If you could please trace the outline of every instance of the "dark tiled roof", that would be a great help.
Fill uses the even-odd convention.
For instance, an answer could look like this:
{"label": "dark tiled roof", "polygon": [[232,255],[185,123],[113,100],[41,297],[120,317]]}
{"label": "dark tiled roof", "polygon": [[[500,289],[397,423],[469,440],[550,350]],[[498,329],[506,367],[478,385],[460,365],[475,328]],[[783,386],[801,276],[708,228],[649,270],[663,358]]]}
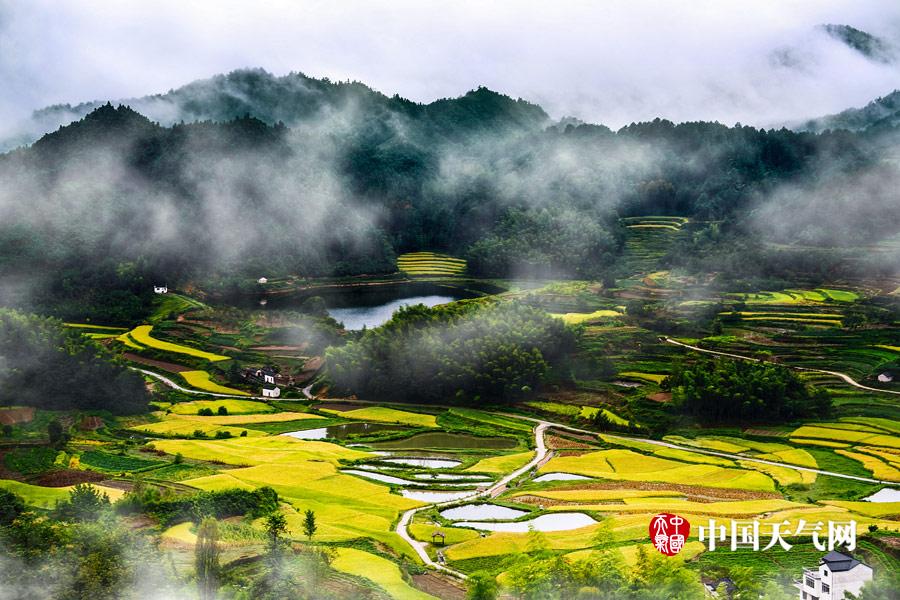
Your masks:
{"label": "dark tiled roof", "polygon": [[821,562],[827,565],[830,570],[834,572],[839,572],[851,570],[856,566],[860,564],[860,562],[851,556],[834,551],[832,551],[821,558]]}

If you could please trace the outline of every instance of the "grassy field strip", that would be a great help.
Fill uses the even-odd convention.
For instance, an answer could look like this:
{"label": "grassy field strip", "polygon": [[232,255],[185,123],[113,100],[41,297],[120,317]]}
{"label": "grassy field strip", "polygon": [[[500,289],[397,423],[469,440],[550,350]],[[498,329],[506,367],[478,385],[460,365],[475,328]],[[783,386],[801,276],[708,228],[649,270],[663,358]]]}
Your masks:
{"label": "grassy field strip", "polygon": [[841,422],[856,423],[864,425],[891,433],[900,435],[900,422],[884,418],[868,417],[845,417],[840,419]]}
{"label": "grassy field strip", "polygon": [[160,534],[160,538],[170,540],[193,546],[196,544],[197,536],[192,530],[195,524],[191,521],[187,521],[170,527]]}
{"label": "grassy field strip", "polygon": [[[599,412],[602,412],[607,419],[612,423],[617,425],[628,426],[630,425],[630,421],[620,416],[605,408],[586,406],[581,406],[581,410],[578,414],[579,418],[590,419],[594,419]],[[640,427],[639,423],[634,425]]]}
{"label": "grassy field strip", "polygon": [[874,434],[870,431],[859,431],[849,430],[838,427],[829,427],[829,423],[814,426],[808,425],[801,426],[792,433],[792,437],[832,440],[870,445],[900,448],[900,437],[886,434]]}
{"label": "grassy field strip", "polygon": [[214,362],[231,359],[230,357],[207,352],[191,347],[164,341],[153,338],[150,334],[153,328],[153,325],[142,325],[135,328],[128,333],[134,341],[145,346],[159,350],[202,358]]}
{"label": "grassy field strip", "polygon": [[168,410],[178,415],[197,415],[200,409],[209,409],[216,413],[220,407],[225,407],[230,415],[236,415],[260,413],[272,413],[277,412],[277,409],[265,403],[251,400],[229,399],[224,399],[220,400],[201,400],[186,402],[182,402],[171,405]]}
{"label": "grassy field strip", "polygon": [[497,474],[501,474],[513,471],[525,464],[533,457],[533,452],[527,452],[498,456],[482,459],[474,465],[464,470],[470,472],[481,472]]}
{"label": "grassy field strip", "polygon": [[126,332],[128,328],[108,326],[88,324],[84,323],[64,323],[64,326],[68,328],[78,328],[100,330],[108,331],[113,332],[113,331],[120,332]]}
{"label": "grassy field strip", "polygon": [[[643,547],[649,556],[656,551],[652,544],[635,544],[610,549],[611,551],[616,552],[620,555],[624,564],[628,567],[633,567],[637,564],[638,548]],[[706,547],[703,542],[696,541],[686,542],[679,555],[686,561],[690,560],[702,553]],[[565,554],[566,558],[573,561],[586,560],[592,560],[601,552],[597,550],[581,550]]]}
{"label": "grassy field strip", "polygon": [[[202,416],[195,414],[184,414],[174,413],[168,416],[169,419],[178,419],[186,421],[212,424],[219,425],[234,425],[281,422],[312,419],[326,419],[323,416],[306,413],[284,412],[279,413],[245,414]],[[165,413],[154,413],[162,417]]]}
{"label": "grassy field strip", "polygon": [[538,496],[553,499],[572,502],[600,502],[612,500],[622,500],[626,498],[683,498],[683,492],[667,490],[607,489],[580,488],[560,490],[555,489],[522,491],[514,493],[512,497],[527,496]]}
{"label": "grassy field strip", "polygon": [[804,470],[802,471],[786,467],[782,467],[768,464],[741,460],[737,463],[743,468],[756,470],[766,474],[774,479],[779,485],[784,486],[799,484],[809,485],[815,482],[817,475],[815,472]]}
{"label": "grassy field strip", "polygon": [[140,350],[146,349],[144,347],[136,343],[131,337],[128,332],[126,332],[116,337],[116,340],[122,343],[126,346],[133,349]]}
{"label": "grassy field strip", "polygon": [[847,448],[852,446],[847,443],[835,442],[827,440],[794,438],[789,438],[791,443],[826,447],[833,448]]}
{"label": "grassy field strip", "polygon": [[235,437],[243,435],[252,436],[265,436],[265,432],[224,425],[175,419],[171,419],[160,422],[131,426],[130,430],[148,433],[168,437],[194,437],[198,431],[207,436],[212,437],[220,432],[227,433]]}
{"label": "grassy field strip", "polygon": [[431,415],[416,413],[379,406],[356,409],[345,411],[324,408],[320,411],[337,415],[343,418],[352,419],[393,423],[398,423],[423,427],[437,427],[436,417]]}
{"label": "grassy field strip", "polygon": [[707,464],[728,467],[736,467],[735,463],[730,459],[707,455],[686,450],[657,445],[629,438],[609,436],[601,433],[597,436],[607,443],[650,453],[663,458],[667,458],[683,462]]}
{"label": "grassy field strip", "polygon": [[[48,509],[53,509],[58,501],[68,499],[70,490],[75,486],[60,487],[56,488],[37,486],[11,480],[0,480],[0,488],[8,490],[22,497],[26,504],[39,508]],[[112,502],[124,496],[124,490],[93,484],[99,490],[107,495]]]}
{"label": "grassy field strip", "polygon": [[576,312],[566,313],[550,313],[553,317],[562,319],[566,324],[576,324],[596,320],[602,318],[620,317],[623,314],[614,310],[606,309],[602,309],[589,313],[580,313]]}
{"label": "grassy field strip", "polygon": [[647,373],[630,371],[620,372],[616,376],[627,378],[642,380],[657,384],[661,383],[666,377],[666,375],[662,374]]}
{"label": "grassy field strip", "polygon": [[338,548],[336,557],[332,564],[333,568],[339,571],[367,579],[381,588],[393,598],[400,600],[437,600],[435,597],[414,588],[404,581],[398,566],[391,561],[379,556],[353,548]]}
{"label": "grassy field strip", "polygon": [[178,374],[192,387],[202,390],[217,393],[244,396],[250,396],[251,394],[240,390],[217,384],[210,379],[210,374],[206,371],[198,370],[192,371],[183,371]]}
{"label": "grassy field strip", "polygon": [[888,350],[895,352],[900,352],[900,346],[880,345],[876,345],[875,347]]}
{"label": "grassy field strip", "polygon": [[870,471],[875,478],[887,481],[900,482],[900,470],[874,456],[869,455],[842,449],[836,449],[835,452],[842,455],[860,462],[866,470]]}

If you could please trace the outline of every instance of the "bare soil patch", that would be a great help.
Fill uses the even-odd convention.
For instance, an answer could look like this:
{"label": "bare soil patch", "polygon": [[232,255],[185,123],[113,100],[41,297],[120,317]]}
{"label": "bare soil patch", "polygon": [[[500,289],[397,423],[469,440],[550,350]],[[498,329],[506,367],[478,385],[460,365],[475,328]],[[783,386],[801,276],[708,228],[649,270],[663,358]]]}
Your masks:
{"label": "bare soil patch", "polygon": [[574,440],[556,436],[548,436],[546,440],[547,447],[552,450],[565,449],[587,449],[592,447],[588,445]]}
{"label": "bare soil patch", "polygon": [[155,367],[168,372],[177,373],[192,370],[188,367],[168,362],[151,359],[131,353],[124,353],[123,356],[127,359],[134,362]]}
{"label": "bare soil patch", "polygon": [[11,425],[19,423],[26,423],[32,421],[36,410],[32,407],[22,407],[20,408],[9,408],[0,410],[0,425]]}
{"label": "bare soil patch", "polygon": [[86,431],[93,431],[103,427],[104,423],[100,417],[96,416],[85,416],[79,425],[79,429]]}
{"label": "bare soil patch", "polygon": [[413,585],[420,590],[439,598],[446,600],[464,600],[466,597],[466,591],[447,577],[432,573],[425,573],[411,576]]}
{"label": "bare soil patch", "polygon": [[87,471],[67,469],[46,472],[29,481],[30,484],[48,487],[65,487],[82,483],[98,483],[104,480],[108,476],[91,471]]}
{"label": "bare soil patch", "polygon": [[655,402],[664,403],[670,402],[672,398],[672,392],[659,392],[647,396],[648,399]]}

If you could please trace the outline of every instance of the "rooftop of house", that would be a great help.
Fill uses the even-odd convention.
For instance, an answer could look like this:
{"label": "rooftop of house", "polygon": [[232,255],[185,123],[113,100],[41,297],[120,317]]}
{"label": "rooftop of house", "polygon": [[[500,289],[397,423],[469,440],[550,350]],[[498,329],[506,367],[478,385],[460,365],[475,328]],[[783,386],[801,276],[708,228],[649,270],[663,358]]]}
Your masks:
{"label": "rooftop of house", "polygon": [[830,570],[834,572],[838,572],[847,571],[862,563],[851,556],[835,551],[831,551],[821,558],[821,564],[827,565]]}

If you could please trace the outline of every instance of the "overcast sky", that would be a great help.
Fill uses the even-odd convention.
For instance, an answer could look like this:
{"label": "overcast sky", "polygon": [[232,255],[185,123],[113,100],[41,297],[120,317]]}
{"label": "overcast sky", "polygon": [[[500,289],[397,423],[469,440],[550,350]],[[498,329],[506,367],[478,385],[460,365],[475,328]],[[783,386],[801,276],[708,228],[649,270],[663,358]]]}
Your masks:
{"label": "overcast sky", "polygon": [[828,113],[863,104],[900,86],[900,66],[872,63],[814,28],[821,23],[849,24],[900,43],[900,3],[896,0],[616,0],[535,2],[439,0],[397,1],[192,2],[188,0],[126,1],[0,0],[0,119],[20,119],[34,109],[53,103],[122,98],[162,92],[190,81],[241,67],[262,67],[278,75],[298,70],[313,76],[360,80],[387,94],[397,93],[418,101],[460,95],[479,85],[540,103],[556,118],[569,115],[614,126],[660,116],[678,121],[703,119],[764,125]]}

